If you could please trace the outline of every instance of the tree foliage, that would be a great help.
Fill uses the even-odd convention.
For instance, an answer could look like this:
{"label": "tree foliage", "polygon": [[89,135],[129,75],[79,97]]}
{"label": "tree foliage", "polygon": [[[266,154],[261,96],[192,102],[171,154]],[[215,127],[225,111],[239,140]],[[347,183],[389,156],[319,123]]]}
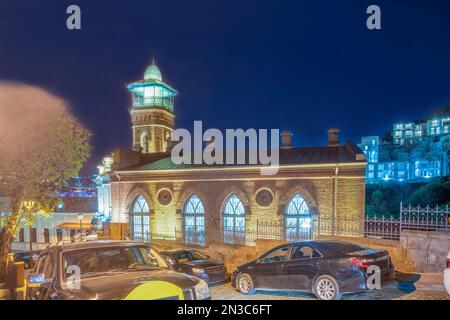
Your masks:
{"label": "tree foliage", "polygon": [[399,215],[400,201],[405,205],[422,206],[450,205],[450,176],[431,179],[429,182],[403,183],[394,183],[370,184],[366,186],[366,215],[371,217],[376,216],[380,217],[384,216],[387,218],[391,216],[398,217]]}
{"label": "tree foliage", "polygon": [[10,246],[16,232],[21,225],[32,223],[39,214],[46,214],[54,210],[56,204],[55,193],[57,189],[66,183],[68,179],[77,175],[87,159],[90,151],[89,143],[90,133],[71,115],[65,102],[54,96],[40,89],[24,85],[0,83],[0,196],[8,200],[3,202],[5,207],[0,209],[3,213],[0,220],[0,276],[5,274],[5,263]]}

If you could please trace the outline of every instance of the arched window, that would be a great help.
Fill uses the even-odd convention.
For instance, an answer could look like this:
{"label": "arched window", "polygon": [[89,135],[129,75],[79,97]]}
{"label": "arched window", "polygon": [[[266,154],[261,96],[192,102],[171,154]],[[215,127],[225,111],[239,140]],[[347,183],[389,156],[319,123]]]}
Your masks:
{"label": "arched window", "polygon": [[309,208],[304,198],[297,192],[291,199],[286,208],[285,217],[285,234],[286,240],[292,241],[296,240],[305,239],[309,239],[311,236],[311,217],[310,213]]}
{"label": "arched window", "polygon": [[244,207],[241,201],[237,195],[231,194],[225,202],[223,208],[223,238],[225,243],[239,243],[243,244],[245,241],[245,212]]}
{"label": "arched window", "polygon": [[185,239],[186,243],[191,243],[203,245],[205,242],[205,210],[203,204],[201,200],[197,195],[193,194],[188,199],[185,203],[183,212],[184,218],[184,229]]}
{"label": "arched window", "polygon": [[141,195],[136,198],[133,204],[131,212],[132,223],[130,223],[131,229],[131,233],[134,240],[138,240],[146,242],[150,242],[150,215],[149,217],[150,212],[148,204],[144,197]]}

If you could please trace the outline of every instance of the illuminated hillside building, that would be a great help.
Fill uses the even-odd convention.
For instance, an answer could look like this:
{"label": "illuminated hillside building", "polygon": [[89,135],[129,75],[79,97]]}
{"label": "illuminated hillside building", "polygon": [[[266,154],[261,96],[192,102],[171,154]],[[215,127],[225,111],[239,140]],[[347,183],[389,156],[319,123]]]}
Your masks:
{"label": "illuminated hillside building", "polygon": [[413,122],[402,122],[393,124],[392,137],[392,141],[389,139],[381,139],[377,136],[362,137],[360,147],[366,155],[368,163],[366,173],[366,181],[369,183],[390,182],[410,182],[423,181],[432,178],[449,175],[450,132],[450,116],[435,116],[428,120]]}

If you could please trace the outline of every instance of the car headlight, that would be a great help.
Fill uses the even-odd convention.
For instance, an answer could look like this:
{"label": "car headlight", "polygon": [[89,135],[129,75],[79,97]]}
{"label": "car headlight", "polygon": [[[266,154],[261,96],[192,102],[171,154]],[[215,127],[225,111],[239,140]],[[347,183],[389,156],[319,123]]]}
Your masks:
{"label": "car headlight", "polygon": [[203,280],[199,280],[199,282],[198,284],[194,286],[194,289],[196,294],[196,298],[199,300],[201,300],[209,298],[210,296],[208,284]]}

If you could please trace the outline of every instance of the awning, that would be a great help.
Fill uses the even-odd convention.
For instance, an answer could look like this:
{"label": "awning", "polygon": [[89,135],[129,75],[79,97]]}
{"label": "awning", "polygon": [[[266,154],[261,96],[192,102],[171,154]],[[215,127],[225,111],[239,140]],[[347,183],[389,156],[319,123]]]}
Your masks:
{"label": "awning", "polygon": [[[58,225],[57,228],[72,229],[80,229],[80,222],[65,222]],[[89,229],[92,227],[90,219],[85,221],[83,219],[82,224],[82,229]]]}

